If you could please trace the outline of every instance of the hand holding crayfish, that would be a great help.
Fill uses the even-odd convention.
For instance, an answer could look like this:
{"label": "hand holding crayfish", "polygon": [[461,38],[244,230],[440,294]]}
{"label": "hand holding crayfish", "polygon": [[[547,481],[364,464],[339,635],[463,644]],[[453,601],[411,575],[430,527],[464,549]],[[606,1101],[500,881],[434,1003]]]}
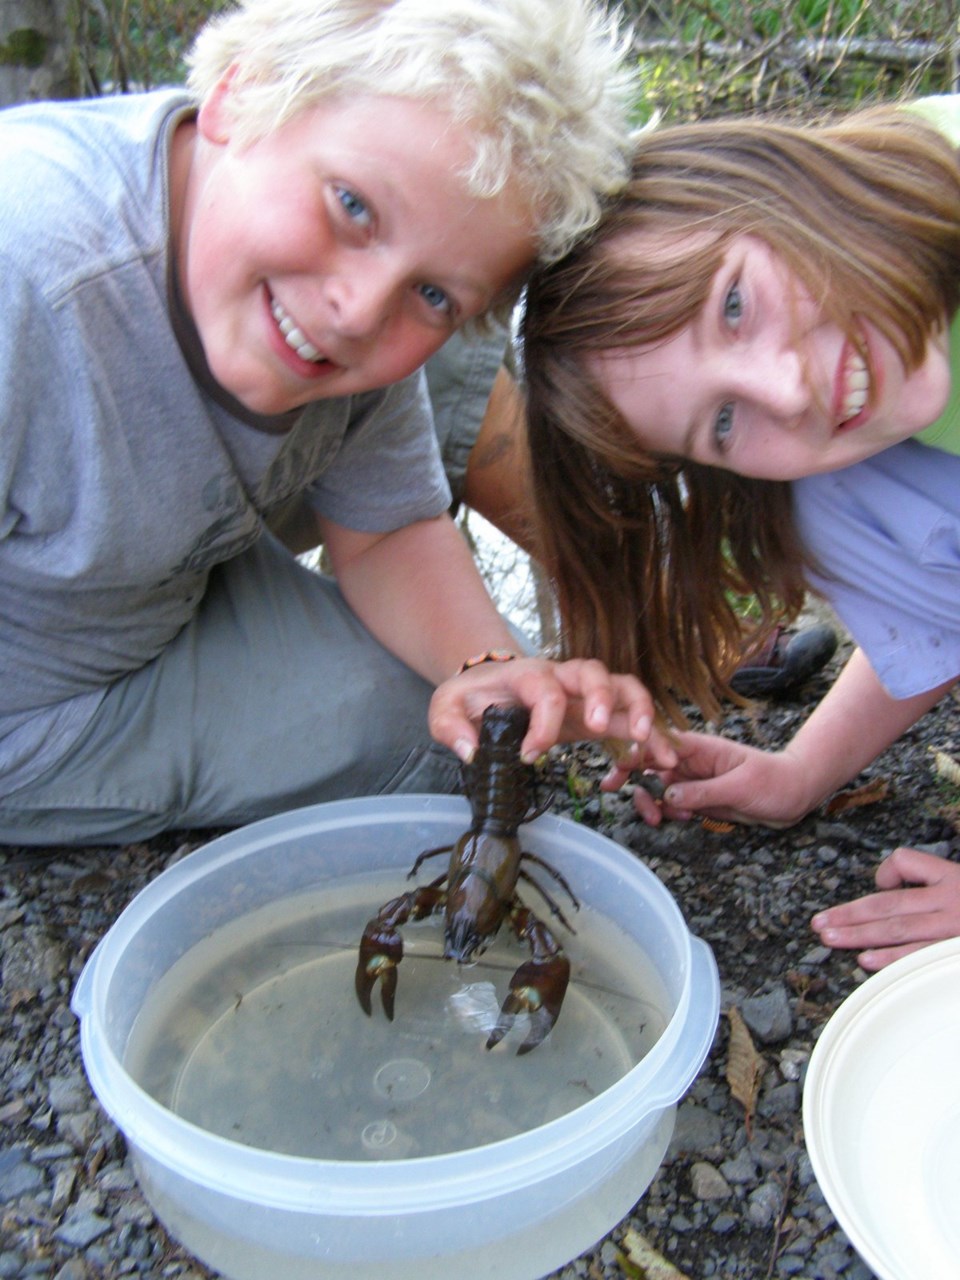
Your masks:
{"label": "hand holding crayfish", "polygon": [[452,854],[444,875],[385,904],[363,931],[354,983],[360,1004],[369,1016],[372,990],[379,979],[384,1013],[393,1020],[398,967],[404,951],[399,928],[406,922],[445,912],[444,957],[466,963],[484,950],[507,920],[518,940],[530,947],[530,958],[515,971],[497,1023],[486,1042],[489,1049],[499,1042],[510,1028],[517,1013],[525,1010],[530,1016],[530,1031],[517,1052],[525,1054],[542,1042],[557,1020],[569,980],[570,964],[548,927],[525,906],[515,890],[520,878],[538,889],[554,916],[573,932],[560,907],[521,863],[533,863],[545,871],[565,890],[575,908],[579,905],[563,876],[536,855],[522,850],[517,835],[520,824],[536,816],[534,770],[520,760],[519,751],[530,717],[526,708],[489,706],[483,714],[479,747],[472,762],[463,766],[465,790],[471,806],[472,823],[456,844],[420,853],[409,875],[413,876],[426,859],[444,853]]}
{"label": "hand holding crayfish", "polygon": [[463,761],[470,762],[477,747],[477,724],[484,708],[493,703],[518,703],[530,708],[530,723],[522,739],[522,758],[529,764],[558,743],[589,739],[615,739],[635,745],[631,768],[670,769],[678,762],[670,738],[654,726],[655,708],[647,689],[633,676],[610,673],[601,662],[590,659],[571,659],[561,662],[539,657],[520,657],[513,661],[475,666],[437,686],[430,703],[430,729],[435,739],[451,748]]}

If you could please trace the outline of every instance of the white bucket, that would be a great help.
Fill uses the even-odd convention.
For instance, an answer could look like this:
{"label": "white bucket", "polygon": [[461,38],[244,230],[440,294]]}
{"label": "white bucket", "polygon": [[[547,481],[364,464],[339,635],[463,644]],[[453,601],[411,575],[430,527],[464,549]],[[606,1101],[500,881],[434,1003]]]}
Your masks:
{"label": "white bucket", "polygon": [[943,1280],[960,1274],[960,1097],[957,1068],[960,1061],[960,937],[921,948],[876,973],[843,1002],[825,1026],[811,1057],[804,1085],[803,1115],[806,1146],[821,1190],[851,1242],[880,1280]]}

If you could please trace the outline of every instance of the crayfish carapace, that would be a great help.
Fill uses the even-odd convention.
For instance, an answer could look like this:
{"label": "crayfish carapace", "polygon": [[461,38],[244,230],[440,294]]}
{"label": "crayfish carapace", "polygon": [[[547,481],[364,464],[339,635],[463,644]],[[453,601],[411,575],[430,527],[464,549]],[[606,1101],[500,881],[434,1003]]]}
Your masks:
{"label": "crayfish carapace", "polygon": [[522,864],[533,863],[549,874],[569,896],[574,907],[580,906],[563,876],[537,855],[521,849],[517,832],[522,823],[538,816],[535,769],[520,760],[520,747],[529,725],[529,712],[525,707],[492,705],[483,714],[478,748],[471,764],[462,766],[464,789],[471,808],[472,824],[454,845],[428,850],[418,856],[409,874],[413,877],[427,858],[450,852],[447,871],[433,882],[389,900],[366,926],[361,939],[355,983],[359,1003],[371,1015],[371,992],[379,978],[383,1008],[389,1020],[393,1018],[398,966],[404,953],[400,925],[443,911],[445,915],[444,958],[467,963],[483,952],[506,920],[518,940],[530,947],[531,957],[515,971],[497,1022],[485,1045],[489,1050],[507,1034],[518,1012],[527,1011],[531,1028],[517,1052],[524,1055],[544,1041],[559,1016],[570,974],[570,963],[548,927],[525,906],[515,890],[519,879],[534,885],[554,915],[571,932],[575,932],[553,898]]}

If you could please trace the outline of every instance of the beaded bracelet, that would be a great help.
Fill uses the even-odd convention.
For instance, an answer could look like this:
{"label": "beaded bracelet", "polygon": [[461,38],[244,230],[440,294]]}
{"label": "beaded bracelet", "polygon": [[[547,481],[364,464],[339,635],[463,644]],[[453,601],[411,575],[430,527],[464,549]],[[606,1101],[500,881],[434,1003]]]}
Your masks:
{"label": "beaded bracelet", "polygon": [[465,660],[455,674],[460,675],[475,666],[490,662],[505,662],[517,659],[516,653],[505,650],[490,650]]}

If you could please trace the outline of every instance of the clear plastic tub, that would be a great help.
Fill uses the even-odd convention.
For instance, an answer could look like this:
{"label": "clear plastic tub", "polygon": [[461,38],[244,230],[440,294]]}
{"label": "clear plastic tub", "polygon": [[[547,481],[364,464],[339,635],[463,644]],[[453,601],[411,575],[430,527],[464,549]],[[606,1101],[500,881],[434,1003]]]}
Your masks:
{"label": "clear plastic tub", "polygon": [[128,1140],[142,1190],[169,1232],[211,1267],[233,1280],[325,1280],[331,1277],[449,1280],[461,1267],[472,1276],[535,1280],[580,1254],[616,1226],[646,1190],[662,1160],[673,1129],[676,1104],[693,1082],[711,1046],[719,1015],[719,982],[711,951],[690,933],[671,894],[636,857],[611,841],[566,819],[545,815],[522,829],[523,846],[545,858],[570,880],[581,900],[643,945],[666,1002],[664,1029],[647,1054],[610,1087],[557,1119],[500,1141],[435,1156],[380,1161],[311,1159],[243,1145],[184,1120],[141,1088],[125,1066],[134,1023],[158,983],[185,954],[217,931],[288,896],[309,894],[362,872],[405,873],[419,851],[451,843],[467,827],[468,809],[462,798],[399,796],[346,801],[303,809],[249,826],[212,842],[160,875],[126,909],[90,957],[73,994],[85,1067],[97,1097]]}

